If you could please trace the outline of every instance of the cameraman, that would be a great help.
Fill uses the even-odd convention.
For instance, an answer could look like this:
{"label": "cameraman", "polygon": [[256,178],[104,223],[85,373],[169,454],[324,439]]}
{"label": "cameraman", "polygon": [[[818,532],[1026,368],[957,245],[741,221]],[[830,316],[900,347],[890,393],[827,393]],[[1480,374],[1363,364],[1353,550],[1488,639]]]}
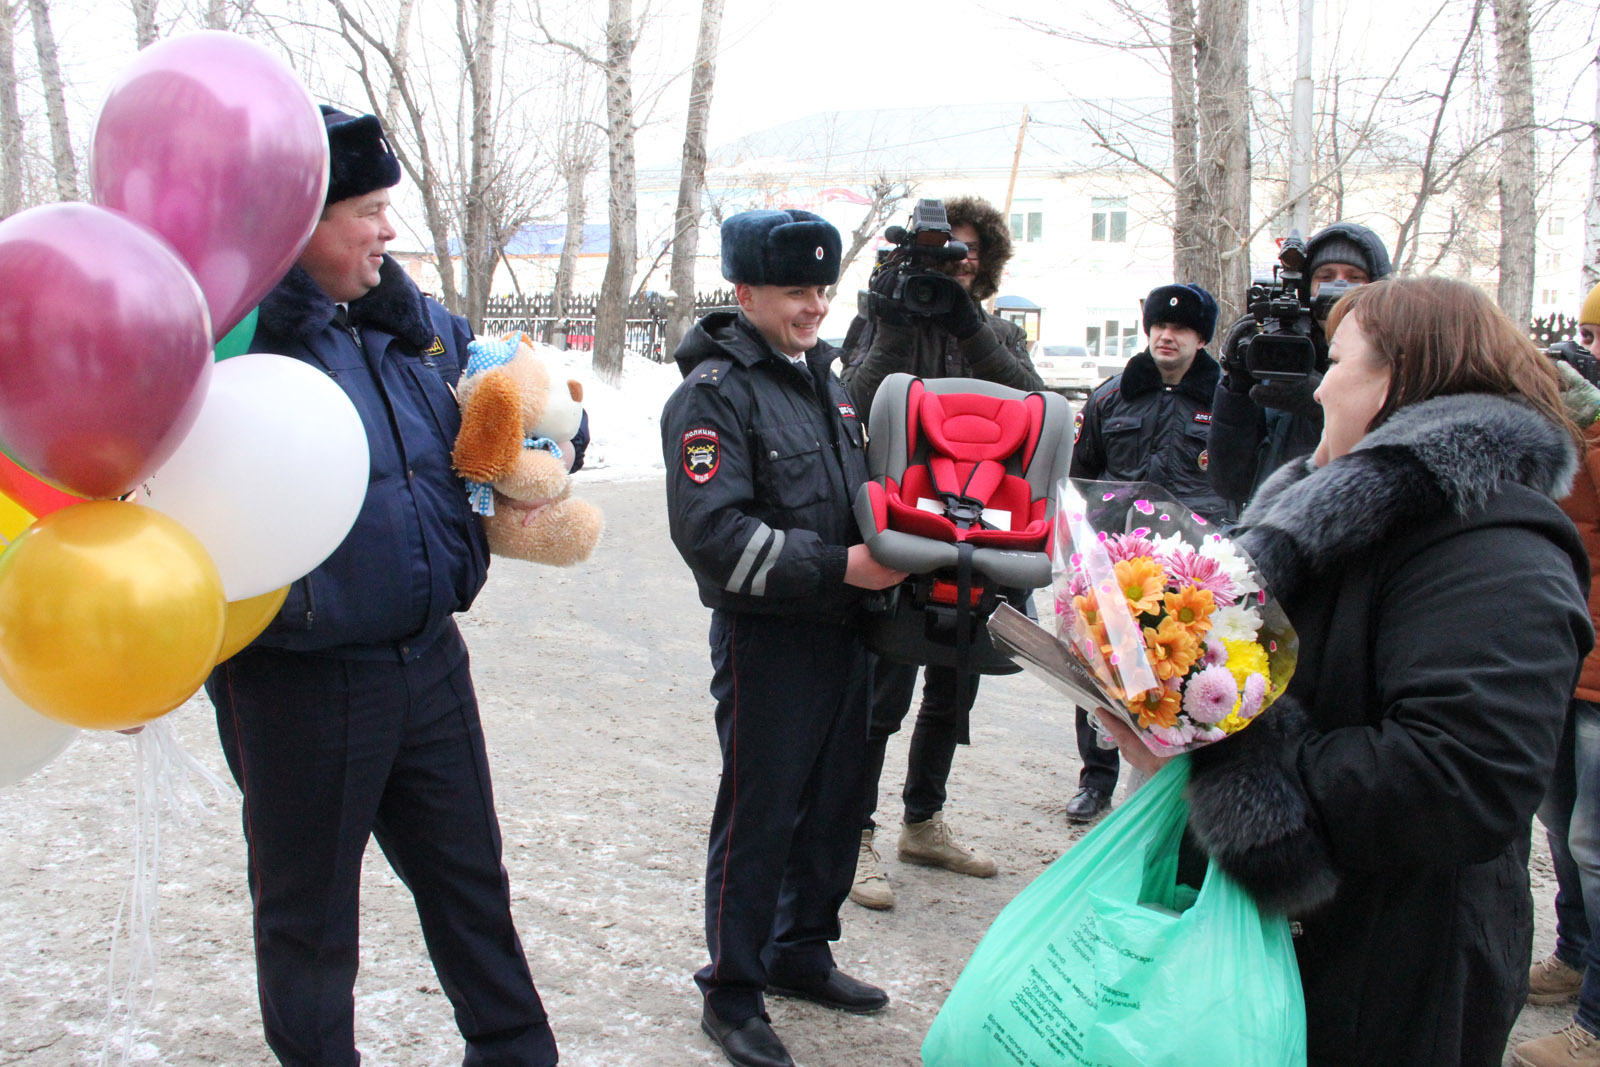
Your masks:
{"label": "cameraman", "polygon": [[[1019,326],[983,311],[978,302],[994,295],[1013,246],[1002,214],[982,198],[960,197],[944,202],[951,238],[966,245],[966,257],[941,266],[967,293],[950,311],[934,316],[913,315],[893,303],[894,271],[876,271],[872,280],[871,316],[855,318],[845,338],[842,379],[859,413],[867,415],[880,384],[890,373],[905,372],[929,379],[952,377],[979,378],[1030,392],[1044,387],[1028,356],[1026,335]],[[911,741],[903,796],[904,812],[897,848],[900,859],[978,877],[994,876],[994,860],[957,842],[942,817],[948,776],[958,740],[958,716],[971,707],[977,692],[976,676],[967,684],[963,708],[958,675],[952,667],[926,667],[921,701]],[[898,730],[908,712],[916,682],[917,666],[876,659],[862,811],[862,829],[856,876],[849,898],[866,908],[892,908],[893,896],[874,843],[878,787],[889,737]]]}
{"label": "cameraman", "polygon": [[[1244,505],[1265,478],[1288,461],[1311,453],[1321,438],[1323,413],[1313,397],[1327,363],[1327,344],[1320,321],[1312,323],[1312,339],[1317,354],[1315,370],[1298,382],[1257,382],[1245,366],[1243,342],[1260,332],[1253,316],[1247,313],[1230,325],[1220,351],[1224,374],[1214,396],[1208,444],[1210,480],[1216,491],[1237,505]],[[1339,281],[1358,286],[1386,277],[1393,271],[1386,247],[1371,229],[1354,223],[1337,222],[1315,233],[1306,244],[1309,295],[1314,298],[1323,283]]]}

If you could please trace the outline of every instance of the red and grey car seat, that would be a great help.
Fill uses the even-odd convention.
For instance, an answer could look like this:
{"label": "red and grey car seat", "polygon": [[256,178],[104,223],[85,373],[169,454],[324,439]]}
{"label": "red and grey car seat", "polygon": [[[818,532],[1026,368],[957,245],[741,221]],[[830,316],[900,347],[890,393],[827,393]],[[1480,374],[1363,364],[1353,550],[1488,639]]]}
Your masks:
{"label": "red and grey car seat", "polygon": [[981,624],[1003,598],[1024,599],[1031,590],[1050,584],[1056,484],[1069,473],[1074,415],[1065,397],[1051,392],[1027,392],[972,378],[923,379],[901,372],[885,378],[871,406],[867,459],[871,480],[862,486],[855,500],[856,521],[875,559],[911,575],[867,622],[866,642],[878,654],[897,661],[937,664],[980,673],[1008,673],[1016,667],[994,651]]}

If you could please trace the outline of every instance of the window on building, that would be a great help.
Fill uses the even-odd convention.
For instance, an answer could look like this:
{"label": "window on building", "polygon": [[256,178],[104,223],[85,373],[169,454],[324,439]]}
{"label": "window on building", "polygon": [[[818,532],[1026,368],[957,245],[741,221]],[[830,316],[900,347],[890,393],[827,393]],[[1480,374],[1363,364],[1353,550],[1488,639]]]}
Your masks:
{"label": "window on building", "polygon": [[1037,242],[1042,240],[1042,211],[1028,206],[1022,206],[1012,212],[1010,216],[1011,235],[1014,242]]}
{"label": "window on building", "polygon": [[1101,354],[1101,328],[1097,326],[1086,327],[1086,347],[1090,356],[1094,358],[1099,358]]}
{"label": "window on building", "polygon": [[1560,252],[1550,252],[1545,255],[1544,270],[1551,272],[1561,271],[1561,267],[1562,257]]}
{"label": "window on building", "polygon": [[1125,242],[1127,230],[1127,203],[1125,199],[1096,197],[1092,199],[1091,240],[1098,242]]}
{"label": "window on building", "polygon": [[1554,305],[1559,303],[1559,297],[1558,290],[1547,288],[1541,290],[1540,304],[1548,306]]}
{"label": "window on building", "polygon": [[1552,215],[1547,218],[1547,234],[1551,236],[1559,236],[1564,235],[1564,218],[1559,216]]}

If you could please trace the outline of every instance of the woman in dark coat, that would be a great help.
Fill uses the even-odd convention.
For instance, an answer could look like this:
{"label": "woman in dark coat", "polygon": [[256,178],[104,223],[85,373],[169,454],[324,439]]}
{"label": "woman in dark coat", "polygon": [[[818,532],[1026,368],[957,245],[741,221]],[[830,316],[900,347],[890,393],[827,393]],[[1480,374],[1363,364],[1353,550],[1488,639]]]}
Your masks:
{"label": "woman in dark coat", "polygon": [[[1575,468],[1575,434],[1562,412],[1556,377],[1541,354],[1480,291],[1463,283],[1424,277],[1363,286],[1341,301],[1330,319],[1333,364],[1316,395],[1326,414],[1323,438],[1312,458],[1287,465],[1264,484],[1241,520],[1240,543],[1254,558],[1300,634],[1299,663],[1286,695],[1251,728],[1192,755],[1191,836],[1267,909],[1299,923],[1296,945],[1307,1005],[1309,1061],[1314,1065],[1497,1065],[1526,991],[1533,923],[1526,867],[1531,820],[1550,776],[1568,697],[1593,638],[1585,601],[1588,571],[1583,545],[1553,499],[1566,493]],[[1150,771],[1159,762],[1126,730],[1113,727],[1129,761]]]}

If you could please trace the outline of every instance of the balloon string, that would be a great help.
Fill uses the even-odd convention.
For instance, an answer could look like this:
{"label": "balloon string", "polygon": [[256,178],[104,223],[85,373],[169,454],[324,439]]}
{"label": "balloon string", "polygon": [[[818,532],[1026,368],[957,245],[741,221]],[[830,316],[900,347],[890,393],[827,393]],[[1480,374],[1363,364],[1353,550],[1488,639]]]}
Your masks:
{"label": "balloon string", "polygon": [[[124,891],[115,919],[107,975],[107,1011],[101,1029],[107,1035],[98,1060],[101,1067],[114,1061],[124,1067],[131,1062],[144,1013],[154,1007],[156,959],[153,935],[158,916],[159,867],[163,808],[180,825],[188,823],[194,811],[210,812],[210,804],[198,784],[208,786],[216,801],[225,801],[231,788],[184,749],[166,719],[158,719],[133,736],[136,759],[134,861],[132,879]],[[125,918],[129,943],[126,960],[120,960]],[[148,985],[147,993],[141,998],[140,988]]]}

